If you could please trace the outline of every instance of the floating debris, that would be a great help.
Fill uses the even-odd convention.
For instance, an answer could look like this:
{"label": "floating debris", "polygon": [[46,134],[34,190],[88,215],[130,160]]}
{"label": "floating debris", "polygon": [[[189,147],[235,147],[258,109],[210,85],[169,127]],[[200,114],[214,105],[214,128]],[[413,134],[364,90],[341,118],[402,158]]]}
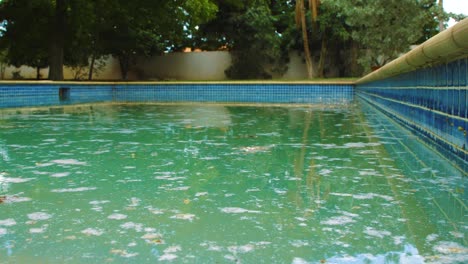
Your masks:
{"label": "floating debris", "polygon": [[30,201],[33,199],[26,197],[20,197],[15,195],[13,196],[0,196],[0,204],[5,203],[11,203],[26,202]]}
{"label": "floating debris", "polygon": [[70,172],[65,172],[61,173],[55,173],[51,175],[51,177],[58,178],[66,177],[70,175]]}
{"label": "floating debris", "polygon": [[15,220],[10,218],[9,219],[1,220],[0,221],[0,226],[13,226],[17,224]]}
{"label": "floating debris", "polygon": [[36,212],[27,215],[29,219],[36,221],[43,220],[47,220],[51,218],[53,216],[47,213],[41,212]]}
{"label": "floating debris", "polygon": [[33,178],[21,178],[5,177],[4,174],[0,174],[0,184],[3,183],[24,183],[30,181],[35,179]]}
{"label": "floating debris", "polygon": [[98,188],[94,187],[79,187],[77,188],[73,188],[55,189],[51,190],[51,192],[59,193],[76,192],[80,192],[96,190]]}
{"label": "floating debris", "polygon": [[79,161],[75,159],[59,159],[57,160],[52,160],[53,163],[63,165],[87,165],[87,163],[85,162]]}
{"label": "floating debris", "polygon": [[241,147],[239,150],[245,153],[251,153],[266,152],[273,148],[276,145],[270,145],[268,146],[255,146]]}
{"label": "floating debris", "polygon": [[251,210],[246,209],[242,208],[234,207],[224,207],[226,208],[221,208],[221,211],[225,213],[239,214],[244,213],[262,213],[261,211]]}
{"label": "floating debris", "polygon": [[108,219],[117,220],[122,220],[127,218],[128,216],[123,214],[115,213],[110,215],[109,214]]}
{"label": "floating debris", "polygon": [[186,220],[190,221],[190,222],[194,220],[196,216],[197,215],[191,214],[177,214],[175,215],[169,218],[172,218],[170,219]]}
{"label": "floating debris", "polygon": [[127,222],[119,226],[124,229],[133,229],[137,232],[142,232],[143,230],[143,225],[139,223],[129,222]]}
{"label": "floating debris", "polygon": [[89,236],[101,236],[104,232],[103,230],[99,229],[92,228],[88,228],[81,231],[81,233],[82,233]]}
{"label": "floating debris", "polygon": [[357,221],[353,220],[354,219],[348,216],[336,216],[324,221],[319,222],[324,225],[343,225],[356,222]]}

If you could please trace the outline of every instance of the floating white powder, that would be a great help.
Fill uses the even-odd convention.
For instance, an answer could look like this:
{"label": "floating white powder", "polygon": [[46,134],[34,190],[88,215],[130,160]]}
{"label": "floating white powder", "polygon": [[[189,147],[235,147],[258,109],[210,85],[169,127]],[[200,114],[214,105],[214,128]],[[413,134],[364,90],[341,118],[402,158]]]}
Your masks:
{"label": "floating white powder", "polygon": [[53,216],[47,213],[41,212],[36,212],[27,215],[29,219],[37,221],[42,220],[47,220],[51,218]]}
{"label": "floating white powder", "polygon": [[127,215],[116,213],[110,215],[109,214],[108,219],[117,220],[122,220],[127,218]]}

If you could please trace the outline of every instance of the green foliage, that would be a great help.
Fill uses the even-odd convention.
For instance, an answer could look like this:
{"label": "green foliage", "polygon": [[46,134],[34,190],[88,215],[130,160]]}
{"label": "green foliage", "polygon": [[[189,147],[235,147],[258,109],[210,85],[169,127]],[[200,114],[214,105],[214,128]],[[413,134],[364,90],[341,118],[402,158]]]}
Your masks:
{"label": "green foliage", "polygon": [[431,12],[427,5],[429,1],[409,0],[328,0],[323,2],[328,4],[337,11],[337,16],[342,17],[345,22],[352,40],[356,41],[361,46],[359,59],[359,63],[367,69],[380,66],[395,58],[409,49],[411,44],[417,43],[423,36],[423,30],[428,22],[428,12]]}
{"label": "green foliage", "polygon": [[[75,0],[61,1],[65,6],[63,25],[57,25],[56,1],[42,0],[5,0],[0,2],[0,21],[4,21],[0,38],[0,47],[8,51],[8,61],[15,65],[27,65],[35,67],[46,67],[52,55],[61,56],[55,53],[63,49],[65,65],[78,68],[88,65],[89,58],[98,59],[105,55],[113,55],[119,58],[124,79],[133,59],[138,56],[147,56],[164,52],[179,46],[197,25],[214,17],[217,11],[217,6],[210,0],[93,0]],[[51,45],[58,49],[51,54]]]}
{"label": "green foliage", "polygon": [[[138,56],[147,56],[180,50],[186,47],[194,47],[208,50],[229,49],[233,55],[233,66],[225,72],[231,78],[270,78],[272,74],[284,72],[289,51],[294,50],[305,52],[301,32],[296,28],[294,18],[296,1],[272,0],[70,0],[63,1],[36,0],[2,0],[0,4],[0,49],[6,52],[4,59],[6,63],[18,66],[27,65],[37,68],[47,67],[51,59],[52,48],[58,40],[62,40],[64,64],[79,69],[81,78],[86,67],[92,62],[90,72],[94,72],[94,63],[106,55],[113,55],[120,60],[123,79]],[[444,13],[437,4],[437,0],[322,0],[317,19],[312,22],[310,10],[306,14],[310,49],[313,61],[320,61],[321,70],[327,72],[338,68],[340,76],[349,75],[346,69],[353,68],[359,53],[359,63],[367,69],[376,66],[380,66],[409,49],[410,45],[422,42],[438,32],[438,17],[446,22],[450,16],[462,20],[462,15]],[[58,2],[65,3],[64,23],[57,28],[56,6]],[[306,7],[310,1],[305,0]]]}
{"label": "green foliage", "polygon": [[245,13],[233,18],[234,29],[234,33],[232,37],[232,52],[233,62],[230,68],[226,69],[226,74],[229,78],[236,79],[259,79],[272,78],[271,74],[277,70],[275,66],[280,57],[280,37],[276,31],[274,25],[274,20],[268,7],[263,1],[256,1],[253,6],[248,8]]}
{"label": "green foliage", "polygon": [[47,0],[27,1],[29,0],[17,0],[15,1],[2,1],[0,4],[0,21],[3,21],[4,27],[2,30],[0,41],[0,49],[6,51],[5,61],[9,64],[16,66],[27,65],[37,68],[42,68],[47,66],[48,62],[48,25],[51,18],[51,11],[50,6]]}

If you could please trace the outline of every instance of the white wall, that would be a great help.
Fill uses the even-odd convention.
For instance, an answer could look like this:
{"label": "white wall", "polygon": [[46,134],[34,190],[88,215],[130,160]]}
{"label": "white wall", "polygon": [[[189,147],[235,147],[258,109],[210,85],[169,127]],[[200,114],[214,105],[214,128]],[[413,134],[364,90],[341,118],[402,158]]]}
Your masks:
{"label": "white wall", "polygon": [[[118,60],[112,57],[108,57],[110,58],[105,59],[105,67],[93,75],[93,80],[120,80],[121,78],[120,66]],[[19,71],[20,76],[24,79],[36,79],[36,69],[31,67],[26,66],[22,66],[18,68],[13,66],[6,66],[4,74],[3,79],[8,80],[13,78],[13,73]],[[75,78],[77,69],[72,69],[68,67],[64,67],[64,78],[67,80],[74,80]],[[80,79],[87,80],[89,68],[85,66],[82,70]],[[41,75],[41,79],[47,79],[48,75],[48,67],[40,70]],[[131,72],[129,75],[129,79],[136,79],[135,73]],[[0,80],[2,77],[0,75]]]}
{"label": "white wall", "polygon": [[177,53],[172,53],[154,57],[141,59],[137,62],[138,68],[143,74],[145,79],[181,80],[225,80],[226,78],[224,72],[231,64],[231,57],[229,52],[221,51],[213,51],[209,52],[199,52]]}
{"label": "white wall", "polygon": [[[201,52],[173,53],[147,58],[141,58],[137,60],[137,64],[132,71],[129,72],[129,80],[172,80],[191,81],[189,80],[200,81],[204,80],[208,81],[226,80],[225,71],[231,64],[231,57],[228,51],[212,51],[210,52]],[[274,79],[306,79],[307,75],[305,63],[301,57],[295,52],[290,53],[290,61],[287,72],[282,76],[275,76]],[[118,60],[110,56],[106,61],[106,66],[98,73],[93,75],[93,80],[121,80],[120,66]],[[4,79],[13,79],[13,72],[20,70],[20,76],[25,79],[36,79],[36,69],[24,66],[20,68],[11,66],[6,68]],[[73,80],[75,75],[75,71],[65,66],[64,71],[64,77],[68,80]],[[48,75],[48,69],[41,69],[42,79],[46,79]],[[86,67],[83,71],[82,79],[86,80],[88,75],[88,70]]]}

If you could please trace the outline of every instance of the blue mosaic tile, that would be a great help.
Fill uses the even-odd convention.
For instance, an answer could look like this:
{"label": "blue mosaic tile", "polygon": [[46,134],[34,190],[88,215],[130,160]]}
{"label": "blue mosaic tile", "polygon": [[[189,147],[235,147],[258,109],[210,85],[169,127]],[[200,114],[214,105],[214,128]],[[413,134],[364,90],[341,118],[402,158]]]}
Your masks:
{"label": "blue mosaic tile", "polygon": [[359,97],[364,99],[401,122],[418,134],[429,139],[432,143],[436,144],[438,149],[453,156],[456,162],[461,162],[463,167],[467,167],[468,162],[467,148],[468,144],[466,132],[468,128],[468,86],[468,58],[463,58],[449,63],[421,69],[383,80],[356,86],[356,92]]}

